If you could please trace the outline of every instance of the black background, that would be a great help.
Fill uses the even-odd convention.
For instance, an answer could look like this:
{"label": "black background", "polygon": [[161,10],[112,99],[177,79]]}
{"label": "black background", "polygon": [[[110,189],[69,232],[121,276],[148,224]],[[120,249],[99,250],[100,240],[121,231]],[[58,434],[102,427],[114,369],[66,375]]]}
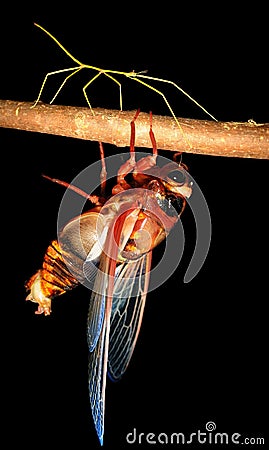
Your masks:
{"label": "black background", "polygon": [[[268,295],[268,161],[262,160],[186,155],[182,158],[205,195],[212,218],[212,238],[210,250],[203,268],[191,283],[184,284],[183,279],[190,257],[195,236],[192,214],[187,210],[183,222],[188,244],[181,265],[165,284],[149,294],[139,341],[126,375],[117,385],[108,381],[105,426],[105,448],[149,448],[149,443],[127,445],[125,436],[135,428],[142,433],[203,432],[208,421],[214,421],[219,432],[237,432],[249,437],[264,436],[265,358],[265,306]],[[1,99],[34,101],[46,72],[74,65],[55,44],[32,23],[37,22],[51,32],[77,58],[90,65],[127,72],[148,69],[148,75],[175,81],[221,121],[245,121],[268,122],[267,40],[264,19],[265,13],[257,3],[248,10],[235,11],[233,7],[224,2],[212,7],[192,5],[189,10],[180,6],[149,4],[126,3],[122,10],[117,5],[65,4],[60,11],[42,2],[39,7],[6,9],[1,14]],[[6,357],[1,368],[7,379],[3,383],[5,431],[10,447],[15,443],[32,447],[54,444],[63,449],[68,443],[78,449],[99,447],[92,421],[88,397],[86,327],[89,292],[82,286],[53,303],[53,312],[50,317],[34,316],[35,305],[25,302],[24,282],[40,267],[47,245],[56,235],[57,212],[64,190],[42,178],[42,173],[68,181],[100,157],[97,143],[1,128],[3,241],[8,247],[2,253],[2,309],[3,349]],[[123,83],[123,106],[126,110],[140,107],[142,111],[169,115],[160,97],[130,81]],[[118,108],[118,88],[101,77],[87,92],[94,107]],[[86,106],[81,89],[91,75],[86,72],[69,82],[56,100],[58,104]],[[169,98],[177,116],[207,119],[203,113],[175,90],[161,86]],[[58,87],[61,77],[49,79],[42,100],[48,102]],[[117,153],[119,149],[106,145],[106,155]]]}

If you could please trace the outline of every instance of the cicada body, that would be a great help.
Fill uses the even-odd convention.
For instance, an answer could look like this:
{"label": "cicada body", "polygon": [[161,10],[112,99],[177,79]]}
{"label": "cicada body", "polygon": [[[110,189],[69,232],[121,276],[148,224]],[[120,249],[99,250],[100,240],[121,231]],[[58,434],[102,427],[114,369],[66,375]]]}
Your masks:
{"label": "cicada body", "polygon": [[[157,148],[151,124],[150,133],[153,150],[153,154],[136,161],[134,148],[135,134],[134,122],[138,114],[138,111],[131,125],[130,159],[119,168],[117,179],[110,196],[88,197],[94,204],[90,210],[69,221],[58,234],[58,240],[50,243],[44,258],[42,268],[25,284],[29,293],[26,299],[38,303],[37,313],[51,314],[51,300],[82,283],[91,288],[91,294],[87,326],[87,336],[89,352],[89,392],[92,414],[99,441],[103,444],[104,425],[105,391],[107,374],[114,380],[121,378],[129,363],[138,337],[143,315],[150,275],[152,252],[167,236],[178,220],[192,191],[192,184],[184,165],[171,162],[161,167],[156,166]],[[58,180],[52,180],[67,186],[67,184]],[[102,187],[106,186],[103,176]],[[73,186],[69,186],[73,190],[78,190]]]}

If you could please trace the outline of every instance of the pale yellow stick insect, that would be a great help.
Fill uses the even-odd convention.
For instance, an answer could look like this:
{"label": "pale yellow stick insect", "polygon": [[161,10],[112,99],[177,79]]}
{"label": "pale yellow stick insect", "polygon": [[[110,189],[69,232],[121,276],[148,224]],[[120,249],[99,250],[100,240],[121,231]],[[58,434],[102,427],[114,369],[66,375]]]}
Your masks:
{"label": "pale yellow stick insect", "polygon": [[[67,72],[71,72],[64,80],[50,102],[52,104],[67,81],[73,76],[83,69],[89,69],[97,72],[85,85],[82,90],[87,103],[94,116],[94,113],[86,92],[87,88],[102,74],[109,78],[119,86],[120,102],[120,109],[122,112],[122,99],[121,84],[113,75],[117,75],[124,76],[137,82],[152,90],[162,97],[184,137],[184,133],[180,124],[171,106],[163,92],[157,89],[143,80],[150,80],[169,84],[173,86],[177,89],[193,102],[209,116],[216,121],[218,120],[212,115],[201,105],[185,91],[175,83],[169,80],[149,76],[143,74],[147,71],[139,72],[126,72],[107,69],[102,69],[97,67],[82,63],[69,52],[54,36],[39,24],[35,23],[35,25],[48,35],[77,65],[73,67],[58,70],[47,73],[41,86],[37,99],[32,107],[35,107],[39,101],[45,85],[49,76]],[[191,148],[189,141],[188,144]]]}

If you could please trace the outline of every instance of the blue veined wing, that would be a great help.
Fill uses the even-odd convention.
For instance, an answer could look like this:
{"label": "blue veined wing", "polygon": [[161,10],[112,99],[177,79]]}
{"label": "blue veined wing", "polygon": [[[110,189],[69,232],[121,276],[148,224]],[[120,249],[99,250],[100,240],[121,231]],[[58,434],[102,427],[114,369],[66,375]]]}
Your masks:
{"label": "blue veined wing", "polygon": [[94,424],[101,444],[103,443],[104,427],[105,393],[107,370],[109,376],[114,380],[118,380],[126,370],[134,349],[140,329],[144,310],[147,292],[151,259],[151,251],[137,260],[132,262],[119,264],[115,272],[115,282],[112,297],[106,295],[109,288],[109,262],[106,256],[101,257],[100,266],[105,271],[102,276],[97,276],[94,288],[99,292],[92,292],[89,309],[87,330],[88,334],[89,358],[89,393]]}
{"label": "blue veined wing", "polygon": [[124,373],[128,365],[134,350],[141,326],[149,281],[149,274],[151,265],[152,253],[151,251],[136,261],[126,264],[122,264],[116,274],[116,278],[112,305],[110,331],[108,362],[108,374],[112,380],[118,381]]}

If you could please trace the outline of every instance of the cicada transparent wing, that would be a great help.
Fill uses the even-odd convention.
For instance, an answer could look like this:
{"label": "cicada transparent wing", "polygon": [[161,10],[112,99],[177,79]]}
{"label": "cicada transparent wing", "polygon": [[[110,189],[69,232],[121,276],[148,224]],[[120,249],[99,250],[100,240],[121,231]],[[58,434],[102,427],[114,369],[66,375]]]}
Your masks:
{"label": "cicada transparent wing", "polygon": [[[109,338],[109,329],[111,310],[111,302],[106,297],[108,282],[108,270],[106,257],[101,256],[100,267],[101,271],[98,271],[90,301],[87,325],[87,331],[89,354],[88,378],[89,388],[89,394],[92,414],[95,427],[101,445],[103,444],[104,426],[105,389],[106,384],[107,364],[107,357]],[[104,263],[106,267],[102,267]]]}
{"label": "cicada transparent wing", "polygon": [[104,425],[105,391],[107,370],[110,377],[114,380],[118,380],[123,374],[127,367],[133,352],[141,326],[147,292],[151,259],[151,252],[134,261],[120,264],[115,271],[115,281],[112,298],[108,295],[109,285],[112,281],[109,258],[103,254],[100,261],[100,267],[103,275],[97,276],[90,302],[87,327],[88,333],[89,359],[89,394],[94,424],[101,444],[103,443]]}
{"label": "cicada transparent wing", "polygon": [[[89,355],[89,393],[93,418],[97,434],[101,444],[103,443],[104,425],[105,391],[107,371],[113,380],[119,379],[126,369],[132,355],[140,329],[148,286],[151,260],[151,251],[134,260],[119,261],[118,245],[122,236],[128,239],[132,232],[132,227],[137,221],[135,209],[119,218],[108,227],[107,237],[101,256],[90,301],[87,326]],[[112,232],[115,239],[112,239]]]}
{"label": "cicada transparent wing", "polygon": [[149,281],[149,275],[151,264],[152,251],[138,259],[138,260],[121,265],[118,269],[116,276],[111,315],[110,336],[108,360],[108,374],[112,380],[119,380],[124,373],[128,365],[134,350],[141,326]]}

